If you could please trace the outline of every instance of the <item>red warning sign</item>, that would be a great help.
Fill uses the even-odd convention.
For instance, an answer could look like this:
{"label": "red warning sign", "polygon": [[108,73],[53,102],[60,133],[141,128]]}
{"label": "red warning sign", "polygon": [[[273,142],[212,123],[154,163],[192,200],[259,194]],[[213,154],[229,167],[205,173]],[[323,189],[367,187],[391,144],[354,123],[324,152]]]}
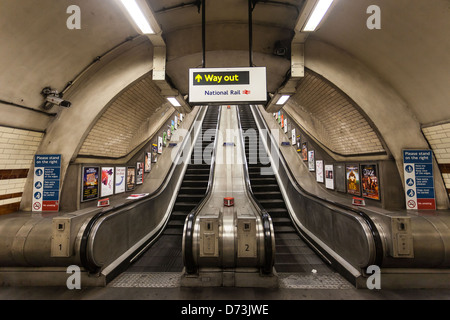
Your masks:
{"label": "red warning sign", "polygon": [[39,211],[41,208],[41,204],[40,202],[37,202],[33,203],[33,208],[35,211]]}

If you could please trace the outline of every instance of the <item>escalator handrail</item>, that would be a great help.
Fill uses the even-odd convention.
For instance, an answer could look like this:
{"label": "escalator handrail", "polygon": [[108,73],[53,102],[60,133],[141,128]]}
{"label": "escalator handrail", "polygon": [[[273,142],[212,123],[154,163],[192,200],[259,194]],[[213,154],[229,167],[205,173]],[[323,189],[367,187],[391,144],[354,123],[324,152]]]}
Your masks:
{"label": "escalator handrail", "polygon": [[206,191],[205,195],[202,199],[189,213],[186,218],[183,233],[183,257],[185,269],[188,274],[196,273],[197,267],[195,263],[194,250],[194,228],[195,222],[197,215],[200,210],[206,203],[212,194],[212,190],[215,170],[215,162],[216,152],[218,137],[221,115],[221,109],[222,108],[218,107],[219,111],[218,112],[216,130],[215,128],[216,133],[211,158],[209,177]]}
{"label": "escalator handrail", "polygon": [[[82,266],[91,273],[96,273],[99,271],[99,267],[92,262],[88,257],[88,244],[96,223],[102,218],[106,216],[117,214],[124,212],[139,204],[144,202],[151,201],[160,195],[164,190],[168,184],[175,168],[178,164],[177,161],[173,161],[172,164],[163,180],[164,182],[152,193],[141,198],[128,202],[124,202],[112,207],[103,210],[94,215],[88,222],[83,232],[80,243],[80,258]],[[195,118],[191,124],[187,135],[183,140],[182,144],[177,152],[176,158],[181,155],[185,148],[188,140],[186,137],[191,134],[195,127],[195,125],[202,112],[199,110]]]}
{"label": "escalator handrail", "polygon": [[[368,227],[371,233],[374,240],[375,248],[375,253],[374,264],[380,266],[382,265],[383,255],[383,246],[381,236],[375,224],[365,212],[356,209],[347,205],[324,198],[310,192],[303,188],[294,177],[294,175],[287,163],[286,159],[280,150],[277,150],[280,159],[286,169],[289,179],[298,193],[306,195],[314,199],[319,201],[317,202],[327,203],[339,208],[345,211],[350,211],[361,217]],[[272,142],[276,140],[275,139],[272,134],[267,125],[259,109],[255,107],[258,113],[260,121],[263,123],[270,139],[271,145],[279,146],[278,144]]]}
{"label": "escalator handrail", "polygon": [[243,136],[243,132],[239,110],[240,107],[238,105],[237,115],[240,133],[241,143],[243,151],[243,166],[244,176],[246,187],[247,192],[251,200],[255,205],[260,216],[262,221],[264,238],[264,252],[265,254],[264,259],[263,272],[267,274],[272,272],[274,260],[273,235],[271,225],[271,217],[265,209],[257,199],[252,190],[245,151],[245,144]]}

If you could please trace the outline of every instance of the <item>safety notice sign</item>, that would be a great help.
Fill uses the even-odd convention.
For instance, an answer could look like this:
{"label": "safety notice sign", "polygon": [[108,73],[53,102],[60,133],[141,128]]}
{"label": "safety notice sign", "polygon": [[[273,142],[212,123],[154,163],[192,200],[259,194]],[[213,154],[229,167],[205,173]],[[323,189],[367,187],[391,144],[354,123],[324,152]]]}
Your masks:
{"label": "safety notice sign", "polygon": [[33,189],[32,210],[34,211],[59,211],[60,177],[61,159],[61,155],[35,155],[34,166],[34,176]]}
{"label": "safety notice sign", "polygon": [[433,158],[431,150],[403,150],[404,170],[405,191],[406,203],[406,208],[410,210],[435,210],[436,206],[433,173]]}
{"label": "safety notice sign", "polygon": [[266,67],[253,67],[251,68],[198,68],[189,70],[189,102],[200,104],[241,102],[239,103],[265,103],[267,99]]}

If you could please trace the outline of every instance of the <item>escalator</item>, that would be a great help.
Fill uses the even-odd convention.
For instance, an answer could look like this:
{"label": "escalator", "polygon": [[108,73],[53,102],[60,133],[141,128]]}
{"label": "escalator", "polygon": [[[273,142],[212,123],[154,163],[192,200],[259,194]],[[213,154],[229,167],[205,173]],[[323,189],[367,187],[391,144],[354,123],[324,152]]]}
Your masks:
{"label": "escalator", "polygon": [[219,107],[212,106],[208,108],[203,121],[201,131],[195,143],[191,156],[191,160],[187,167],[176,199],[173,207],[171,215],[165,229],[159,239],[128,268],[128,272],[181,272],[183,268],[182,249],[182,241],[184,224],[187,216],[203,199],[207,190],[208,184],[210,177],[210,169],[211,165],[208,158],[203,156],[210,154],[210,149],[215,138],[215,134],[218,123]]}
{"label": "escalator", "polygon": [[[330,272],[329,268],[299,236],[293,224],[278,184],[276,177],[273,173],[267,152],[266,152],[261,140],[260,133],[249,106],[239,106],[239,115],[244,137],[249,137],[244,140],[249,176],[252,190],[255,197],[272,218],[275,236],[275,268],[277,272],[286,273],[299,273],[310,272],[313,270],[324,272]],[[256,138],[251,139],[254,131]]]}

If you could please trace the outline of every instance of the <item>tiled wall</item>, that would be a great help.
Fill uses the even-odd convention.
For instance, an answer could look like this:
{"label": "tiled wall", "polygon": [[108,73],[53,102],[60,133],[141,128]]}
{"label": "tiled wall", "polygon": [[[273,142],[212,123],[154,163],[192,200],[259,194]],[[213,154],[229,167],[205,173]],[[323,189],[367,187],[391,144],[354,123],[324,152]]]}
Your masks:
{"label": "tiled wall", "polygon": [[423,127],[422,130],[430,145],[437,161],[442,174],[445,185],[450,196],[450,123],[446,123],[444,124]]}
{"label": "tiled wall", "polygon": [[338,154],[345,155],[355,155],[369,153],[385,152],[385,151],[379,138],[374,129],[366,119],[359,109],[351,102],[349,98],[338,89],[334,87],[324,79],[310,71],[306,70],[305,76],[300,84],[296,94],[289,100],[288,107],[299,115],[298,119],[302,119],[309,118],[300,124],[329,149]]}
{"label": "tiled wall", "polygon": [[42,139],[44,133],[40,132],[30,131],[0,126],[0,214],[4,214],[16,211],[19,209],[21,199],[28,172],[32,164],[33,158]]}
{"label": "tiled wall", "polygon": [[99,156],[117,158],[126,155],[149,136],[148,128],[150,124],[155,124],[155,118],[161,118],[163,113],[173,110],[167,100],[160,95],[160,90],[153,82],[150,75],[130,87],[113,102],[98,120],[85,140],[80,150],[79,155]]}

